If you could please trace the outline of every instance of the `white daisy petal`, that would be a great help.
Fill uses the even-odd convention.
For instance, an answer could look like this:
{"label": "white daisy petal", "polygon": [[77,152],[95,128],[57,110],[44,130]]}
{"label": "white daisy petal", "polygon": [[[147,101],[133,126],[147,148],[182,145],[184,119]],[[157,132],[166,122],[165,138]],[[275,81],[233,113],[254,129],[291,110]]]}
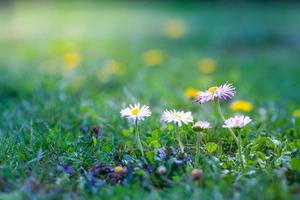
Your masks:
{"label": "white daisy petal", "polygon": [[193,126],[192,128],[195,130],[201,130],[208,129],[212,128],[211,124],[209,122],[205,121],[197,121]]}
{"label": "white daisy petal", "polygon": [[248,124],[252,121],[250,117],[246,116],[242,116],[244,115],[240,116],[235,116],[230,118],[226,120],[225,121],[223,127],[224,128],[242,128]]}
{"label": "white daisy petal", "polygon": [[225,83],[225,84],[218,87],[216,91],[217,95],[219,99],[228,100],[232,98],[235,94],[235,89],[231,84]]}
{"label": "white daisy petal", "polygon": [[217,96],[216,94],[209,91],[200,91],[197,96],[195,100],[195,102],[202,104],[203,103],[211,101]]}
{"label": "white daisy petal", "polygon": [[121,110],[121,116],[127,118],[129,120],[134,120],[132,121],[140,120],[144,120],[145,117],[147,117],[151,116],[151,112],[149,106],[145,106],[144,104],[141,108],[140,104],[136,104],[132,105],[130,104],[129,106]]}
{"label": "white daisy petal", "polygon": [[165,122],[170,123],[178,124],[179,128],[182,124],[187,124],[193,121],[192,113],[191,112],[177,111],[174,109],[172,110],[165,110],[162,115],[161,120]]}
{"label": "white daisy petal", "polygon": [[195,102],[199,103],[200,104],[207,102],[212,101],[216,98],[224,100],[228,100],[232,98],[235,94],[235,88],[230,84],[226,83],[220,86],[218,86],[210,87],[208,90],[199,92],[196,97]]}

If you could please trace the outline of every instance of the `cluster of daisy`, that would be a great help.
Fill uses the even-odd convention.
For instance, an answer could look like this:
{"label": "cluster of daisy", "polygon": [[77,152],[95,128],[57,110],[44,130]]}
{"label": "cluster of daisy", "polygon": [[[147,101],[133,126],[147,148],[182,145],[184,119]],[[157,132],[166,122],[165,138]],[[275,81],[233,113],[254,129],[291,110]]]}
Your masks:
{"label": "cluster of daisy", "polygon": [[[202,104],[206,102],[215,102],[219,113],[224,122],[222,127],[228,129],[231,134],[234,138],[239,148],[240,159],[242,159],[241,152],[240,139],[236,135],[232,129],[238,130],[242,128],[251,122],[250,117],[241,115],[239,115],[226,119],[225,118],[221,110],[220,104],[219,100],[228,100],[232,98],[235,94],[235,88],[231,84],[225,83],[225,84],[218,86],[211,87],[205,91],[200,91],[195,99],[196,103]],[[144,154],[143,149],[138,131],[138,121],[144,120],[146,118],[151,116],[151,111],[149,106],[137,104],[133,104],[135,105],[130,105],[121,110],[121,116],[126,118],[130,121],[136,122],[135,123],[136,142],[143,156]],[[174,124],[176,128],[176,138],[178,142],[180,149],[183,154],[184,148],[180,138],[179,128],[184,124],[194,123],[193,117],[191,112],[187,111],[178,111],[172,108],[172,110],[164,110],[161,117],[161,121]],[[212,128],[212,126],[209,122],[205,121],[196,121],[192,127],[194,131],[199,132]],[[199,138],[197,137],[196,142],[198,146],[198,142]],[[196,150],[200,148],[196,146]],[[196,151],[196,156],[198,154]]]}

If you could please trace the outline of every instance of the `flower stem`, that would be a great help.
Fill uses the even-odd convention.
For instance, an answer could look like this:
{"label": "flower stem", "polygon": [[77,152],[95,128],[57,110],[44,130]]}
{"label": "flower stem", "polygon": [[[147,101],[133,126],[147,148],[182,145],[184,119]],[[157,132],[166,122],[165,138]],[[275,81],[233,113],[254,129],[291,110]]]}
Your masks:
{"label": "flower stem", "polygon": [[179,126],[177,122],[175,126],[176,130],[176,136],[181,152],[182,153],[184,153],[184,147],[181,141],[179,131]]}
{"label": "flower stem", "polygon": [[[226,120],[222,111],[221,108],[219,99],[217,99],[216,102],[217,110],[222,120],[224,121]],[[237,145],[238,145],[238,139],[231,128],[228,128],[228,129],[230,133],[234,139]]]}
{"label": "flower stem", "polygon": [[225,118],[223,112],[222,112],[219,99],[218,99],[214,102],[216,102],[217,110],[222,120],[225,121]]}
{"label": "flower stem", "polygon": [[136,119],[135,122],[135,131],[136,143],[138,147],[141,152],[143,159],[145,160],[143,148],[140,138],[140,136],[138,130],[138,123]]}
{"label": "flower stem", "polygon": [[242,168],[244,168],[244,163],[242,154],[242,150],[241,137],[240,130],[236,131],[238,132],[238,142],[239,140],[238,145],[238,150],[239,158]]}
{"label": "flower stem", "polygon": [[200,156],[200,137],[201,133],[202,132],[198,131],[196,133],[196,150],[195,163],[198,167],[199,164]]}
{"label": "flower stem", "polygon": [[[238,149],[239,159],[243,169],[244,167],[244,165],[242,156],[241,145],[241,139],[239,130],[238,132],[238,138],[235,134],[231,128],[228,128],[228,130],[234,139],[238,147]],[[222,112],[219,99],[217,99],[216,102],[217,110],[222,120],[225,121],[225,118],[223,112]]]}

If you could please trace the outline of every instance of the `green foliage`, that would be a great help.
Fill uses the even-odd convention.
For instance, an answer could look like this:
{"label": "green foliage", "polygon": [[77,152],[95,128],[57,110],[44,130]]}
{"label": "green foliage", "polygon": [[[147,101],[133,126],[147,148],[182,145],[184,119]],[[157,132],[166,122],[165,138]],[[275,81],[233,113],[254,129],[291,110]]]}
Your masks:
{"label": "green foliage", "polygon": [[210,143],[206,143],[206,147],[208,152],[210,153],[214,153],[217,149],[217,144],[216,143],[208,142]]}

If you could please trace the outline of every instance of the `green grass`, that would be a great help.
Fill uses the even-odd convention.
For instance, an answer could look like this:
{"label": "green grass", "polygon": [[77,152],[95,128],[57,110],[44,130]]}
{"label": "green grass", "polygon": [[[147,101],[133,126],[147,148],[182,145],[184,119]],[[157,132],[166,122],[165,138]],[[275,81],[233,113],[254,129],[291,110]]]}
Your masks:
{"label": "green grass", "polygon": [[[300,187],[300,155],[299,118],[293,118],[292,111],[300,107],[299,78],[300,51],[299,32],[300,8],[298,4],[270,5],[255,4],[225,5],[203,4],[108,4],[51,4],[18,3],[0,10],[0,161],[0,199],[56,199],[85,198],[141,199],[298,199]],[[222,122],[215,111],[212,103],[197,105],[184,96],[185,88],[194,87],[203,90],[210,86],[222,84],[227,81],[235,85],[237,93],[235,99],[246,99],[254,104],[253,112],[247,113],[253,119],[253,123],[242,131],[242,141],[247,166],[242,171],[235,158],[237,147],[227,131],[221,128]],[[217,143],[217,150],[210,153],[202,146],[200,163],[194,163],[195,134],[189,125],[180,128],[188,156],[184,159],[183,164],[175,164],[182,159],[180,155],[172,155],[160,161],[154,159],[159,148],[172,146],[177,149],[173,126],[167,126],[159,121],[163,109],[174,108],[192,111],[195,119],[209,120],[216,127],[205,134],[205,143]],[[153,115],[141,123],[140,131],[148,163],[143,165],[139,151],[135,148],[133,130],[126,120],[120,117],[120,111],[124,106],[134,102],[150,105]],[[173,19],[183,20],[187,27],[187,33],[183,38],[176,40],[169,39],[162,33],[165,23]],[[165,60],[159,67],[147,67],[142,61],[142,54],[149,49],[161,49],[165,54]],[[124,177],[112,177],[113,173],[100,175],[99,168],[94,168],[98,163],[105,164],[110,169],[118,165],[128,167]],[[66,72],[63,62],[64,54],[77,51],[81,58],[80,66]],[[213,58],[216,64],[216,72],[207,75],[200,72],[197,67],[198,61],[207,57]],[[107,64],[114,59],[121,65],[122,74],[109,74],[103,78]],[[191,170],[198,165],[204,174],[199,181],[192,181]],[[222,107],[227,117],[236,114],[229,110],[230,103],[223,102]],[[156,171],[161,164],[166,166],[169,174],[161,176]],[[101,126],[102,135],[97,139],[91,130],[96,126]],[[67,171],[67,166],[72,166],[72,172]]]}

